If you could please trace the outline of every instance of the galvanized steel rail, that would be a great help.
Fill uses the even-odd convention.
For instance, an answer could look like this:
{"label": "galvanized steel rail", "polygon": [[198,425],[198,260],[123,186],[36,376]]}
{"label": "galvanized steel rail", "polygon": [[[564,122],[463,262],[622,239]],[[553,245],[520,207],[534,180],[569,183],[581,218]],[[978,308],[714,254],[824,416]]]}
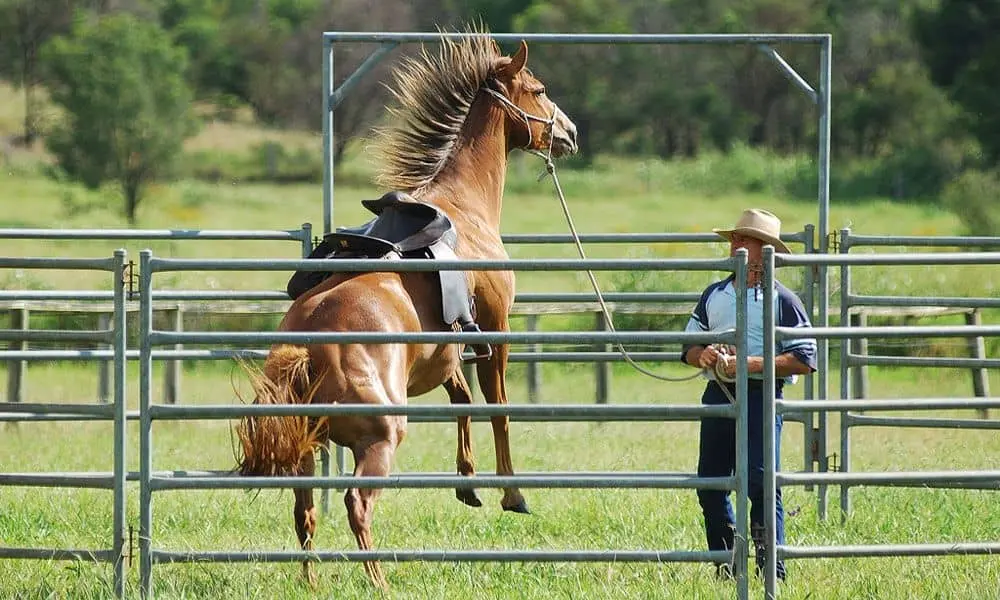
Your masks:
{"label": "galvanized steel rail", "polygon": [[[814,411],[839,411],[855,423],[927,426],[930,420],[907,417],[874,417],[866,415],[853,415],[846,411],[941,410],[965,408],[997,408],[1000,400],[974,399],[853,400],[847,399],[804,402],[775,400],[774,364],[777,341],[804,337],[801,329],[776,327],[773,283],[777,266],[788,264],[807,265],[812,263],[892,265],[911,264],[914,256],[925,257],[929,264],[1000,264],[1000,253],[943,253],[935,255],[866,255],[862,257],[844,255],[797,257],[775,254],[772,246],[764,247],[764,422],[806,405]],[[851,472],[823,473],[780,473],[773,460],[765,463],[765,503],[773,506],[779,485],[799,485],[822,484],[841,486],[842,504],[850,486],[898,486],[924,488],[937,487],[1000,490],[1000,470],[868,473]],[[992,554],[1000,550],[1000,543],[984,542],[921,544],[897,544],[835,547],[777,545],[774,511],[765,511],[766,556],[764,573],[766,597],[772,598],[777,596],[776,561],[780,559],[971,554]],[[810,329],[809,336],[821,339],[850,339],[858,336],[889,337],[904,339],[932,337],[1000,336],[1000,326],[936,327],[849,327],[845,319],[840,327],[822,327]],[[764,456],[772,456],[776,441],[773,428],[765,428]],[[1000,430],[1000,421],[984,421],[978,428]],[[842,441],[844,472],[849,465],[846,441]],[[954,427],[970,426],[969,420],[950,419]]]}
{"label": "galvanized steel rail", "polygon": [[[0,341],[69,341],[110,344],[110,357],[101,358],[113,361],[113,401],[111,405],[49,406],[9,403],[0,421],[19,421],[19,417],[28,416],[33,420],[60,420],[82,414],[91,419],[113,422],[112,446],[113,468],[112,473],[0,473],[0,485],[103,489],[111,491],[112,535],[109,549],[90,550],[46,548],[0,548],[0,558],[51,560],[85,560],[111,563],[113,572],[112,583],[114,594],[119,598],[124,594],[126,472],[125,331],[125,276],[126,254],[124,250],[116,250],[112,258],[98,259],[70,258],[0,258],[0,268],[77,270],[104,271],[112,276],[113,312],[110,329],[93,331],[40,331],[0,330]],[[33,350],[0,351],[0,358],[21,360],[38,357],[48,352]],[[63,355],[76,359],[93,358],[85,351],[63,351]],[[12,237],[9,230],[0,230],[0,237]],[[19,369],[23,363],[9,362],[12,367]]]}
{"label": "galvanized steel rail", "polygon": [[[629,561],[669,560],[678,561],[727,561],[735,557],[741,587],[746,587],[747,546],[747,465],[745,444],[737,444],[737,471],[733,477],[709,478],[670,473],[612,474],[540,474],[467,478],[446,474],[410,475],[371,478],[346,476],[299,478],[249,477],[189,473],[157,474],[153,469],[152,425],[155,420],[200,419],[229,419],[251,414],[272,415],[398,414],[435,420],[467,414],[481,418],[501,414],[530,419],[543,418],[549,421],[610,420],[655,421],[691,420],[710,415],[735,417],[739,439],[746,439],[746,362],[738,366],[737,404],[728,406],[644,406],[640,405],[526,406],[498,405],[440,406],[275,405],[207,406],[153,405],[151,399],[151,368],[155,346],[182,343],[334,343],[365,342],[456,343],[474,341],[497,343],[524,342],[727,342],[746,348],[745,286],[738,286],[737,329],[719,333],[649,332],[554,332],[478,333],[428,332],[391,334],[367,332],[323,333],[256,332],[252,333],[171,332],[152,329],[153,279],[157,272],[183,270],[301,270],[400,271],[429,271],[450,267],[465,270],[617,270],[647,268],[654,270],[735,270],[737,279],[745,282],[747,258],[744,250],[737,257],[718,260],[662,260],[448,261],[397,261],[390,265],[378,260],[336,260],[276,261],[161,259],[144,250],[140,256],[140,473],[140,591],[144,598],[153,596],[152,571],[155,563],[180,561],[293,559],[355,560],[363,556],[409,557],[413,560],[434,560],[441,557],[476,557],[480,560],[576,560]],[[217,552],[175,552],[154,547],[152,497],[155,491],[185,489],[237,489],[271,487],[398,487],[415,488],[506,487],[514,485],[521,487],[666,489],[700,487],[737,490],[737,548],[727,552],[617,551],[477,551],[470,553],[448,551],[385,550],[374,553],[348,552],[307,553]]]}
{"label": "galvanized steel rail", "polygon": [[[864,264],[890,264],[879,260],[885,254],[850,255],[851,250],[868,247],[943,248],[974,250],[978,252],[913,253],[906,256],[922,258],[929,265],[998,265],[1000,259],[1000,237],[910,236],[856,235],[848,227],[839,231],[839,253],[830,257],[839,259],[841,276],[840,307],[842,325],[852,324],[852,317],[860,327],[854,327],[860,335],[841,338],[841,359],[840,371],[841,397],[846,398],[867,395],[867,367],[876,365],[931,368],[970,368],[975,393],[986,397],[989,393],[986,369],[1000,368],[1000,358],[986,358],[983,337],[996,337],[1000,328],[979,326],[978,313],[966,314],[966,326],[921,328],[926,337],[956,337],[968,340],[973,358],[871,355],[867,351],[868,338],[895,337],[889,328],[868,327],[864,313],[856,311],[868,307],[937,307],[979,309],[1000,307],[1000,298],[919,297],[882,295],[864,295],[855,293],[849,265]],[[845,407],[840,414],[841,469],[849,472],[852,458],[851,427],[906,427],[964,429],[997,429],[997,421],[990,421],[988,408],[979,409],[980,420],[957,418],[859,415],[852,411],[861,409]],[[841,513],[848,515],[851,508],[849,486],[842,484],[840,492]]]}

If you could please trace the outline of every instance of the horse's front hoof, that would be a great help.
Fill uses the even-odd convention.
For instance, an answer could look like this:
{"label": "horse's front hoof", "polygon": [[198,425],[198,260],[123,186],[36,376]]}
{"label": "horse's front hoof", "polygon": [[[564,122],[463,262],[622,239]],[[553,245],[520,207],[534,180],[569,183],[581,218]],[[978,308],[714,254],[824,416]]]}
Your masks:
{"label": "horse's front hoof", "polygon": [[482,506],[482,502],[475,489],[469,488],[458,488],[456,491],[456,498],[466,505],[477,508]]}
{"label": "horse's front hoof", "polygon": [[304,584],[306,584],[311,591],[318,591],[318,580],[315,568],[311,563],[304,563],[301,574],[301,578]]}
{"label": "horse's front hoof", "polygon": [[521,501],[513,505],[509,506],[504,506],[502,510],[523,514],[531,514],[531,513],[526,502],[522,499]]}

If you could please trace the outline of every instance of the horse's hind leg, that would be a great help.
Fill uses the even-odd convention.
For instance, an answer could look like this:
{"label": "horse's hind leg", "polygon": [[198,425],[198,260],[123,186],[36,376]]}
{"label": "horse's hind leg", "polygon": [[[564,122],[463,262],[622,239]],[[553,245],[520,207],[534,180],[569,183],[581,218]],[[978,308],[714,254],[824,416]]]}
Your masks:
{"label": "horse's hind leg", "polygon": [[[371,528],[375,502],[381,493],[380,488],[352,488],[347,491],[344,498],[350,527],[355,536],[360,550],[372,550],[374,546]],[[366,446],[354,448],[355,465],[354,475],[383,477],[389,474],[396,445],[393,439],[383,439]],[[363,566],[372,584],[381,589],[388,590],[388,585],[378,561],[366,561]]]}
{"label": "horse's hind leg", "polygon": [[[500,345],[494,347],[493,357],[477,364],[477,373],[484,397],[488,403],[507,404],[505,384],[505,375],[507,366],[508,346]],[[509,418],[505,415],[491,417],[495,448],[497,475],[510,476],[514,475],[509,440]],[[503,509],[520,513],[530,513],[526,502],[518,488],[504,488],[504,493],[501,503]]]}
{"label": "horse's hind leg", "polygon": [[[460,475],[470,477],[475,476],[475,462],[471,445],[471,417],[467,415],[457,417],[457,470]],[[448,394],[452,404],[472,404],[471,391],[461,369],[456,369],[455,374],[443,384]],[[482,502],[474,488],[456,488],[456,497],[461,501],[469,506],[478,507],[482,506]]]}
{"label": "horse's hind leg", "polygon": [[[296,531],[301,548],[306,551],[312,551],[314,547],[314,540],[317,524],[317,512],[313,502],[313,494],[312,489],[294,489],[295,501],[293,515]],[[302,575],[305,581],[314,589],[317,585],[317,577],[313,563],[307,560],[302,563]],[[300,475],[306,477],[314,475],[314,457],[312,453],[307,453],[300,463]]]}

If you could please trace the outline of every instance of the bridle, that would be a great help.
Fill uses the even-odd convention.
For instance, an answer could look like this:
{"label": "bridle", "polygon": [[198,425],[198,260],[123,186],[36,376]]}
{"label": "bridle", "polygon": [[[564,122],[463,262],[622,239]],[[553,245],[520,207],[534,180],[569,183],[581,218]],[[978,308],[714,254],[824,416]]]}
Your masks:
{"label": "bridle", "polygon": [[[528,141],[526,151],[542,158],[551,164],[551,157],[556,109],[553,108],[552,115],[547,118],[539,116],[529,113],[509,99],[506,95],[488,86],[483,86],[481,89],[501,102],[506,108],[515,113],[525,124],[528,135]],[[531,125],[531,120],[545,124],[545,131],[548,135],[549,140],[545,153],[532,148],[533,142],[533,137]],[[549,171],[554,171],[554,168]]]}

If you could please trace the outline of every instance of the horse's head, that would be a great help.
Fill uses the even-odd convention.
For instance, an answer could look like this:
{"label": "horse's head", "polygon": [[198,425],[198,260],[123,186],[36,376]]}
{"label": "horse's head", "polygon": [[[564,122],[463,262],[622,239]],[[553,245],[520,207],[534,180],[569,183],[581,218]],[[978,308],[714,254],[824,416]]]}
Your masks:
{"label": "horse's head", "polygon": [[527,45],[522,39],[518,51],[511,57],[500,57],[494,71],[495,75],[486,90],[506,107],[510,121],[509,146],[548,153],[551,146],[552,155],[557,157],[575,153],[577,149],[577,127],[546,93],[545,85],[525,67],[527,60]]}

